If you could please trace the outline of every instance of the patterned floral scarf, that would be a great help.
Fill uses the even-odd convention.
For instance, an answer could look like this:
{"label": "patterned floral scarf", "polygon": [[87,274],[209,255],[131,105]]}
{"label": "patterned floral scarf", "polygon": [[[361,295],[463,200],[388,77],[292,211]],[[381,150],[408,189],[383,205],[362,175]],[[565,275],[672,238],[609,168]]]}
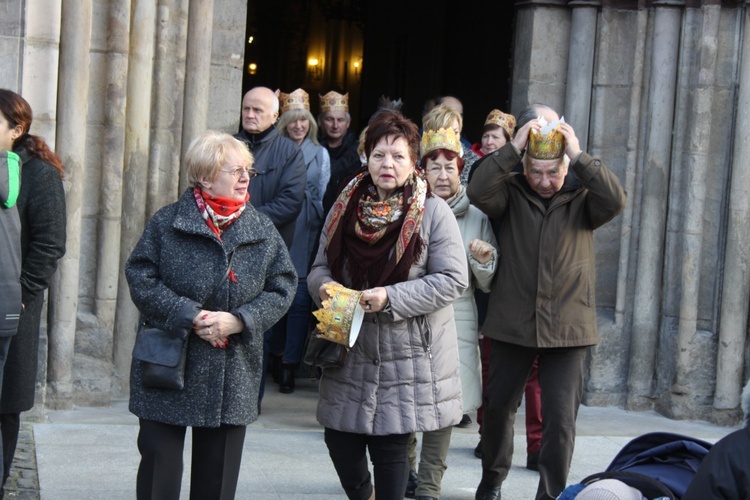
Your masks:
{"label": "patterned floral scarf", "polygon": [[329,265],[334,279],[343,283],[344,265],[354,288],[359,290],[364,288],[398,283],[406,280],[411,266],[421,253],[423,244],[419,234],[428,190],[426,181],[415,173],[410,176],[403,188],[396,190],[387,200],[379,200],[377,191],[368,172],[362,172],[347,184],[332,207],[332,214],[327,230],[327,253]]}

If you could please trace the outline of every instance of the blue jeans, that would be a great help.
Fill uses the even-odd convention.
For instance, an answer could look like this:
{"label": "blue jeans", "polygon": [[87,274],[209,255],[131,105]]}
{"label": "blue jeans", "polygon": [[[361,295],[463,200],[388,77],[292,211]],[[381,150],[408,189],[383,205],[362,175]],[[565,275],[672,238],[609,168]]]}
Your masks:
{"label": "blue jeans", "polygon": [[286,364],[291,364],[295,365],[300,363],[303,357],[305,344],[309,329],[312,300],[308,290],[305,278],[299,278],[297,290],[290,308],[287,313],[286,318],[286,337],[283,357],[282,362]]}

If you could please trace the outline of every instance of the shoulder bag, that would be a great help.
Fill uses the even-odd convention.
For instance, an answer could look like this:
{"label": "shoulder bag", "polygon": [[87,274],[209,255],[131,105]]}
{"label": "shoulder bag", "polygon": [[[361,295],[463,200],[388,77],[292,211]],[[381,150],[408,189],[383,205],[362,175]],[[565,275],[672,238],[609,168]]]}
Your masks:
{"label": "shoulder bag", "polygon": [[[177,327],[170,331],[164,330],[149,326],[147,322],[142,322],[139,327],[133,351],[133,357],[141,362],[142,372],[141,380],[143,387],[176,390],[184,389],[184,377],[187,354],[188,338],[193,327]],[[234,252],[231,253],[227,270],[216,285],[210,297],[205,303],[212,302],[231,271]]]}

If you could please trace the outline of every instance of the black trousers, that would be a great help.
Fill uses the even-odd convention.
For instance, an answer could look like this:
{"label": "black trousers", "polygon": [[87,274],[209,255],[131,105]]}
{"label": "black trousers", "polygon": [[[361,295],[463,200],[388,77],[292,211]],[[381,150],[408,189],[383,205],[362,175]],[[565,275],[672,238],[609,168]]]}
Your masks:
{"label": "black trousers", "polygon": [[[191,468],[190,499],[195,500],[215,499],[230,500],[235,498],[246,427],[223,425],[217,428],[192,427],[193,442]],[[186,427],[140,419],[140,428],[138,438],[138,448],[142,458],[139,467],[137,477],[137,500],[179,500],[183,469],[183,452]]]}
{"label": "black trousers", "polygon": [[577,413],[581,402],[583,383],[583,364],[588,347],[554,348],[530,348],[493,340],[482,430],[483,466],[482,484],[499,486],[505,479],[511,466],[513,451],[513,423],[531,369],[537,354],[542,406],[542,443],[539,459],[540,479],[535,499],[540,500],[555,499],[565,488],[574,449]]}
{"label": "black trousers", "polygon": [[367,451],[369,451],[374,473],[374,487],[377,499],[403,499],[409,472],[408,447],[409,434],[377,436],[344,432],[326,428],[324,434],[329,453],[347,497],[352,500],[367,500],[372,496],[373,488],[367,462]]}

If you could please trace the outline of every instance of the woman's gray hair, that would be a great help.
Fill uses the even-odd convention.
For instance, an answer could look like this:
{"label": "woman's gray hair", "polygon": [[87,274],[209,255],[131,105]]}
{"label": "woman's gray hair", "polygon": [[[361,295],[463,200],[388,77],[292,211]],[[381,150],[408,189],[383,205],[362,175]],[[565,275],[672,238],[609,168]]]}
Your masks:
{"label": "woman's gray hair", "polygon": [[276,126],[279,133],[286,137],[290,137],[286,128],[290,123],[303,118],[308,120],[309,124],[309,129],[306,138],[309,138],[315,145],[319,145],[317,137],[318,133],[318,126],[310,111],[306,109],[292,109],[281,114]]}
{"label": "woman's gray hair", "polygon": [[254,162],[254,157],[245,144],[232,136],[223,132],[212,130],[206,130],[193,140],[190,144],[183,160],[188,178],[188,182],[191,187],[197,186],[204,180],[214,181],[220,169],[228,156],[234,153],[239,157],[246,166],[252,166]]}

